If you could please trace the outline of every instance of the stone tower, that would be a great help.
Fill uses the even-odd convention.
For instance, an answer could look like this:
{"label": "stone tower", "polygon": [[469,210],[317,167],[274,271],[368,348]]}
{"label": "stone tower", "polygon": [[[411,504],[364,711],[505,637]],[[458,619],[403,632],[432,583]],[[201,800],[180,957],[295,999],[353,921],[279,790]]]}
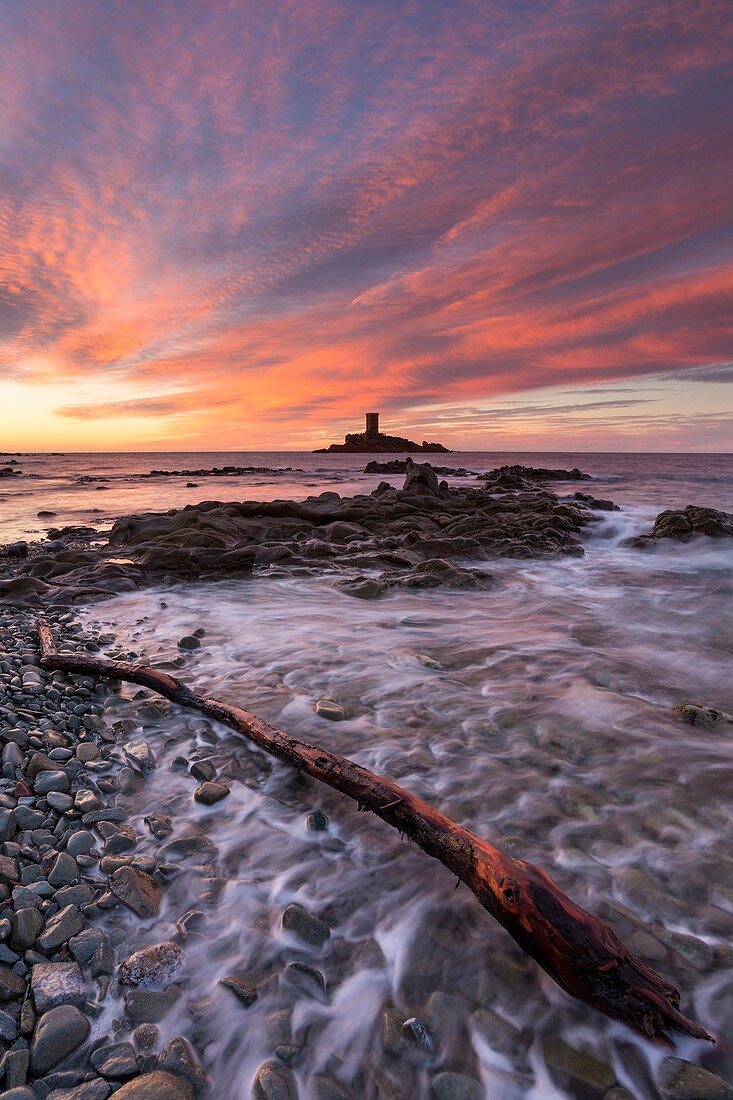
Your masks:
{"label": "stone tower", "polygon": [[379,429],[378,425],[379,417],[379,412],[368,412],[365,414],[366,418],[366,428],[365,435],[367,439],[373,439],[379,435]]}

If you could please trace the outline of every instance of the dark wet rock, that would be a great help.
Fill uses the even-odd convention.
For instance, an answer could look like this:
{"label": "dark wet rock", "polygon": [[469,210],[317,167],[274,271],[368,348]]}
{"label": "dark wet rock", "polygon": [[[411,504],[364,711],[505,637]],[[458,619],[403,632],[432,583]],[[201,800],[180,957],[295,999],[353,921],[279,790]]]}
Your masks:
{"label": "dark wet rock", "polygon": [[328,818],[320,809],[309,814],[306,819],[306,827],[309,832],[320,832],[327,831],[329,823]]}
{"label": "dark wet rock", "polygon": [[411,460],[407,460],[403,489],[404,493],[410,493],[431,496],[438,496],[440,492],[440,483],[437,473],[428,465],[415,463]]}
{"label": "dark wet rock", "polygon": [[66,852],[60,852],[56,858],[47,877],[50,884],[55,887],[62,887],[75,882],[79,875],[79,869],[75,859],[71,855]]}
{"label": "dark wet rock", "polygon": [[170,817],[156,814],[152,814],[145,817],[144,820],[150,831],[157,839],[171,835],[173,831],[173,825]]}
{"label": "dark wet rock", "polygon": [[191,1087],[195,1095],[205,1093],[208,1086],[208,1078],[191,1045],[184,1037],[179,1035],[172,1038],[163,1049],[159,1057],[159,1068],[185,1080]]}
{"label": "dark wet rock", "polygon": [[232,992],[240,1003],[246,1008],[250,1007],[258,998],[258,992],[256,983],[249,972],[241,971],[226,976],[219,981],[219,984]]}
{"label": "dark wet rock", "polygon": [[91,1028],[89,1020],[73,1005],[64,1005],[52,1009],[40,1017],[36,1024],[30,1046],[30,1069],[35,1076],[42,1076],[50,1071],[83,1043],[89,1035]]}
{"label": "dark wet rock", "polygon": [[293,985],[310,995],[325,1001],[326,997],[326,985],[324,976],[320,971],[306,963],[299,961],[294,961],[287,965],[284,972],[285,978]]}
{"label": "dark wet rock", "polygon": [[282,927],[304,941],[315,946],[322,946],[330,937],[330,929],[327,923],[298,903],[290,903],[284,911],[282,918]]}
{"label": "dark wet rock", "polygon": [[33,966],[31,974],[31,990],[36,1010],[40,1014],[64,1004],[83,1006],[87,998],[86,985],[79,967],[76,963],[58,962],[60,963],[37,964]]}
{"label": "dark wet rock", "polygon": [[581,481],[593,480],[591,475],[585,473],[575,466],[573,469],[530,467],[519,464],[502,466],[483,474],[479,475],[480,479],[490,484],[500,483],[510,478],[520,478],[530,482],[565,481]]}
{"label": "dark wet rock", "polygon": [[171,1010],[181,996],[181,990],[176,986],[171,986],[163,991],[132,989],[125,994],[125,1013],[129,1021],[134,1025],[142,1023],[159,1023]]}
{"label": "dark wet rock", "polygon": [[124,747],[124,753],[132,767],[136,770],[144,774],[149,772],[155,769],[156,763],[154,755],[149,745],[145,741],[139,740],[138,741],[128,742]]}
{"label": "dark wet rock", "polygon": [[571,1046],[559,1037],[551,1037],[545,1041],[542,1048],[544,1060],[551,1077],[558,1086],[570,1090],[573,1096],[577,1096],[582,1100],[601,1100],[607,1091],[616,1084],[615,1073],[609,1065],[587,1051],[579,1050]]}
{"label": "dark wet rock", "polygon": [[401,1027],[401,1034],[406,1041],[411,1045],[423,1051],[430,1051],[433,1047],[433,1041],[429,1032],[421,1020],[416,1017],[410,1017],[404,1021]]}
{"label": "dark wet rock", "polygon": [[328,699],[321,699],[316,702],[314,709],[316,714],[331,721],[343,721],[347,716],[344,707],[332,700]]}
{"label": "dark wet rock", "polygon": [[486,1041],[491,1048],[498,1052],[524,1064],[528,1043],[526,1037],[515,1027],[492,1010],[482,1007],[473,1014],[473,1021],[477,1031]]}
{"label": "dark wet rock", "polygon": [[170,840],[160,848],[160,861],[177,860],[186,860],[194,864],[200,864],[214,862],[218,856],[218,850],[212,841],[202,834],[191,834]]}
{"label": "dark wet rock", "polygon": [[266,1062],[258,1069],[255,1079],[253,1091],[253,1100],[298,1100],[299,1096],[296,1079],[292,1071],[280,1062]]}
{"label": "dark wet rock", "polygon": [[359,599],[377,599],[388,591],[388,587],[382,579],[375,577],[358,576],[336,582],[336,586],[346,594]]}
{"label": "dark wet rock", "polygon": [[216,768],[211,760],[199,760],[192,762],[190,769],[190,774],[196,779],[202,782],[214,780],[216,775]]}
{"label": "dark wet rock", "polygon": [[137,1048],[144,1051],[154,1048],[158,1042],[160,1037],[160,1031],[153,1023],[143,1023],[134,1029],[132,1036],[133,1041]]}
{"label": "dark wet rock", "polygon": [[584,503],[592,509],[600,511],[621,511],[620,507],[612,501],[607,499],[597,498],[589,494],[580,492],[576,492],[571,499]]}
{"label": "dark wet rock", "polygon": [[733,1100],[733,1087],[718,1076],[686,1060],[674,1057],[668,1057],[663,1061],[659,1073],[659,1088],[662,1096],[671,1100]]}
{"label": "dark wet rock", "polygon": [[49,955],[56,951],[84,928],[84,918],[78,906],[74,904],[68,904],[47,921],[43,932],[36,941],[38,947],[44,954]]}
{"label": "dark wet rock", "polygon": [[166,941],[143,948],[127,957],[120,966],[118,972],[118,981],[123,985],[135,986],[144,989],[150,989],[169,984],[177,977],[184,963],[184,952],[177,943]]}
{"label": "dark wet rock", "polygon": [[388,586],[413,588],[434,587],[442,586],[452,588],[492,588],[496,583],[493,577],[484,571],[471,568],[465,568],[440,558],[436,558],[417,563],[405,574],[393,576],[385,575],[382,579]]}
{"label": "dark wet rock", "polygon": [[201,784],[194,793],[194,800],[205,805],[214,805],[228,796],[231,789],[222,783],[208,781]]}
{"label": "dark wet rock", "polygon": [[481,1100],[483,1091],[479,1081],[474,1078],[464,1074],[456,1072],[445,1071],[436,1074],[430,1079],[433,1092],[437,1100]]}
{"label": "dark wet rock", "polygon": [[120,868],[111,875],[109,881],[110,890],[119,901],[138,916],[145,918],[157,915],[160,909],[161,899],[161,892],[158,883],[150,875],[131,866],[125,866]]}
{"label": "dark wet rock", "polygon": [[82,965],[86,965],[92,958],[97,950],[107,939],[107,933],[99,928],[86,928],[69,940],[69,950],[73,958]]}
{"label": "dark wet rock", "polygon": [[689,542],[695,537],[704,535],[713,538],[733,538],[733,514],[727,513],[713,509],[689,505],[684,509],[676,510],[672,509],[664,511],[657,516],[651,532],[631,539],[629,544],[640,549],[648,548],[663,538],[685,543]]}
{"label": "dark wet rock", "polygon": [[122,1086],[114,1095],[120,1100],[191,1100],[193,1092],[188,1082],[167,1072],[157,1070],[138,1077]]}
{"label": "dark wet rock", "polygon": [[13,913],[10,918],[11,928],[10,945],[15,950],[22,951],[32,946],[44,928],[44,918],[40,911],[34,906],[20,909]]}
{"label": "dark wet rock", "polygon": [[695,704],[687,703],[677,706],[675,710],[681,720],[688,724],[702,729],[723,731],[733,729],[733,715],[724,712],[711,707]]}
{"label": "dark wet rock", "polygon": [[93,1080],[87,1081],[75,1087],[70,1088],[56,1089],[48,1095],[47,1100],[105,1100],[110,1095],[111,1089],[110,1085],[100,1077]]}
{"label": "dark wet rock", "polygon": [[138,1060],[133,1047],[128,1041],[112,1045],[99,1047],[91,1055],[91,1063],[95,1070],[105,1077],[114,1078],[129,1077],[139,1072]]}
{"label": "dark wet rock", "polygon": [[200,648],[202,643],[199,638],[194,635],[189,635],[180,638],[177,644],[180,649],[187,650],[194,650]]}

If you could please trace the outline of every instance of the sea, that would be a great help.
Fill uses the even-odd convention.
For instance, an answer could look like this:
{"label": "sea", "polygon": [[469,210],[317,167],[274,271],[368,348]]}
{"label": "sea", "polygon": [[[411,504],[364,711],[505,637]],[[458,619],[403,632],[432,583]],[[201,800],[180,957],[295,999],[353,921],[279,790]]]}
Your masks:
{"label": "sea", "polygon": [[[431,463],[479,472],[509,463],[583,469],[595,478],[579,488],[620,504],[585,534],[585,557],[543,561],[482,562],[498,582],[487,590],[396,590],[376,601],[356,600],[334,586],[331,574],[266,576],[164,587],[123,595],[80,611],[85,621],[115,636],[117,645],[164,665],[179,658],[178,639],[199,628],[203,646],[186,657],[179,674],[186,682],[389,776],[500,847],[543,867],[576,902],[607,920],[630,948],[681,989],[683,1010],[719,1037],[716,1047],[685,1038],[670,1052],[564,995],[442,866],[351,802],[279,763],[264,768],[260,755],[224,728],[210,729],[176,707],[147,722],[144,733],[159,759],[154,777],[127,797],[128,816],[153,850],[143,819],[152,812],[173,814],[177,826],[204,832],[216,846],[226,883],[216,906],[201,903],[201,874],[193,869],[177,878],[160,916],[135,927],[139,944],[167,939],[190,912],[184,995],[160,1028],[190,1037],[210,1073],[213,1095],[228,1100],[249,1096],[256,1071],[282,1045],[304,1098],[405,1097],[409,1100],[602,1096],[615,1081],[634,1097],[655,1100],[670,1054],[733,1080],[733,724],[704,729],[683,723],[674,708],[692,702],[733,714],[733,543],[705,538],[644,552],[629,547],[628,537],[647,531],[660,511],[695,503],[733,512],[733,454],[479,453],[426,456]],[[48,528],[82,523],[103,530],[119,515],[212,500],[301,498],[331,490],[344,496],[371,491],[383,476],[363,473],[367,455],[198,453],[14,455],[22,475],[0,482],[0,540],[42,538]],[[210,809],[192,801],[191,779],[171,765],[180,753],[240,761],[229,798]],[[282,909],[294,901],[328,921],[332,935],[324,945],[305,945],[281,926]],[[245,1011],[216,982],[237,970],[259,975],[261,996]],[[144,477],[155,469],[194,471],[227,465],[286,470],[233,477]],[[557,1069],[564,1042],[576,1052],[570,1063],[595,1082],[582,1084]],[[330,722],[314,711],[324,697],[342,704],[346,720]],[[399,1038],[399,1024],[416,1018],[426,1029],[420,1044]],[[134,689],[124,689],[114,718],[132,713]],[[324,832],[307,829],[307,818],[318,810],[328,818]],[[322,974],[326,989],[303,969],[286,969],[295,961]],[[556,482],[554,490],[569,497],[578,485]]]}

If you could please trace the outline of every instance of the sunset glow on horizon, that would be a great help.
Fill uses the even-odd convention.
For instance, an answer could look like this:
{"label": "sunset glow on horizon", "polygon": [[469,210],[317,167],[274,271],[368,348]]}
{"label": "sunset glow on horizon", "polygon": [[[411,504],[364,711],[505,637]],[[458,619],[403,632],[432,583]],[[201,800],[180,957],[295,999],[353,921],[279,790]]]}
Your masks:
{"label": "sunset glow on horizon", "polygon": [[730,450],[733,443],[733,169],[730,121],[733,22],[729,3],[712,0],[575,0],[457,3],[308,0],[258,3],[133,2],[110,5],[61,2],[3,3],[0,226],[0,396],[3,450],[296,450],[323,446],[360,427],[365,409],[380,409],[384,430],[468,450]]}

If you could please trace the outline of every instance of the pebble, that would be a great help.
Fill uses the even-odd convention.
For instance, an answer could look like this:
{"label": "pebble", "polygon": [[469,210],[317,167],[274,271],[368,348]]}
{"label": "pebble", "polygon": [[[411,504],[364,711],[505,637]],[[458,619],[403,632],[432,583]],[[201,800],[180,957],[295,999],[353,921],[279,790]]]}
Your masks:
{"label": "pebble", "polygon": [[147,773],[155,769],[156,765],[155,757],[149,745],[145,741],[139,740],[127,743],[124,747],[124,753],[132,767],[142,773]]}
{"label": "pebble", "polygon": [[161,901],[161,891],[157,882],[150,875],[131,866],[123,866],[113,873],[109,881],[110,890],[119,901],[138,916],[144,918],[154,916],[159,913]]}
{"label": "pebble", "polygon": [[292,1071],[280,1062],[266,1062],[258,1069],[255,1079],[253,1096],[257,1100],[298,1100],[299,1096],[296,1079]]}
{"label": "pebble", "polygon": [[329,823],[327,816],[321,811],[314,811],[307,816],[306,821],[306,827],[308,831],[317,832],[327,831]]}
{"label": "pebble", "polygon": [[49,919],[42,934],[37,939],[38,948],[46,955],[52,954],[84,928],[84,918],[78,906],[70,903]]}
{"label": "pebble", "polygon": [[550,1037],[544,1042],[542,1050],[544,1060],[553,1081],[560,1086],[575,1092],[583,1091],[592,1096],[601,1097],[616,1084],[615,1073],[609,1065],[587,1051],[576,1049],[558,1037]]}
{"label": "pebble", "polygon": [[31,972],[31,991],[37,1013],[43,1013],[64,1003],[81,1007],[87,1001],[87,990],[80,968],[76,963],[60,962],[34,965]]}
{"label": "pebble", "polygon": [[192,763],[190,769],[190,774],[200,781],[206,781],[213,780],[216,775],[216,769],[213,763],[209,760],[199,760]]}
{"label": "pebble", "polygon": [[176,978],[182,968],[184,960],[184,952],[178,944],[170,941],[166,941],[143,948],[129,956],[121,963],[118,972],[118,981],[123,985],[134,986],[143,989],[149,989],[168,984]]}
{"label": "pebble", "polygon": [[178,641],[178,647],[184,650],[194,650],[201,647],[201,642],[199,638],[194,635],[182,636]]}
{"label": "pebble", "polygon": [[118,1078],[131,1076],[139,1072],[139,1065],[137,1056],[131,1042],[122,1042],[114,1045],[99,1047],[91,1054],[91,1065],[104,1077]]}
{"label": "pebble", "polygon": [[316,702],[314,709],[316,714],[331,721],[341,721],[346,719],[346,712],[343,706],[329,699],[321,699]]}
{"label": "pebble", "polygon": [[59,887],[71,884],[78,878],[79,874],[78,866],[74,857],[66,852],[59,852],[47,877],[49,883],[55,887]]}
{"label": "pebble", "polygon": [[481,1100],[483,1093],[482,1087],[478,1080],[462,1073],[445,1071],[434,1075],[431,1079],[432,1088],[437,1100]]}
{"label": "pebble", "polygon": [[686,1060],[674,1057],[666,1057],[662,1063],[659,1073],[659,1089],[662,1096],[671,1100],[733,1100],[733,1087],[718,1076]]}
{"label": "pebble", "polygon": [[248,972],[237,972],[220,979],[219,984],[233,993],[239,1001],[246,1008],[251,1006],[258,998],[258,993],[256,985]]}
{"label": "pebble", "polygon": [[324,976],[319,970],[301,961],[295,961],[288,964],[285,969],[285,977],[297,987],[310,995],[315,995],[324,1002],[326,998],[326,985]]}
{"label": "pebble", "polygon": [[193,1093],[189,1083],[167,1072],[157,1071],[143,1075],[125,1084],[115,1094],[116,1100],[191,1100]]}
{"label": "pebble", "polygon": [[159,1067],[163,1070],[171,1073],[187,1082],[191,1087],[195,1095],[205,1093],[208,1089],[208,1078],[191,1045],[183,1036],[176,1035],[164,1047],[159,1057]]}
{"label": "pebble", "polygon": [[227,797],[231,791],[226,785],[220,783],[207,781],[201,784],[194,793],[194,799],[198,802],[207,805],[212,805]]}
{"label": "pebble", "polygon": [[181,994],[177,986],[171,986],[163,991],[155,991],[132,989],[125,994],[125,1013],[129,1021],[134,1024],[147,1023],[159,1023],[173,1007]]}
{"label": "pebble", "polygon": [[310,944],[317,946],[323,945],[330,937],[330,929],[327,923],[298,903],[290,903],[283,912],[282,921],[283,928],[293,933],[301,939]]}
{"label": "pebble", "polygon": [[46,1074],[83,1043],[89,1034],[91,1027],[89,1020],[73,1005],[64,1005],[52,1009],[40,1017],[36,1024],[30,1046],[30,1069],[35,1076],[42,1076]]}

